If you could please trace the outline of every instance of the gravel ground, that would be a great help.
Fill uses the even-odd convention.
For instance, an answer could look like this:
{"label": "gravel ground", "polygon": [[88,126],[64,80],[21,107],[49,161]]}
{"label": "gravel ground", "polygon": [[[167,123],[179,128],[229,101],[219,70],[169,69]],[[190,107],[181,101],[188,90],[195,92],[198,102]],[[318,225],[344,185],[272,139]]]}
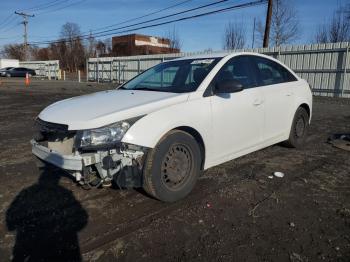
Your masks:
{"label": "gravel ground", "polygon": [[[50,261],[72,261],[82,259],[88,261],[300,261],[350,261],[350,152],[333,147],[325,141],[332,133],[350,133],[350,100],[315,97],[313,121],[306,146],[301,150],[290,149],[277,145],[267,148],[205,171],[194,190],[186,199],[173,204],[165,204],[146,196],[142,190],[120,190],[113,188],[95,189],[87,191],[78,186],[61,171],[52,169],[39,170],[31,153],[29,142],[31,138],[33,120],[42,109],[56,100],[110,88],[114,85],[34,80],[29,87],[24,87],[22,79],[0,79],[0,147],[0,157],[0,260],[38,261],[43,257],[50,257]],[[286,173],[284,178],[268,178],[275,171]]]}

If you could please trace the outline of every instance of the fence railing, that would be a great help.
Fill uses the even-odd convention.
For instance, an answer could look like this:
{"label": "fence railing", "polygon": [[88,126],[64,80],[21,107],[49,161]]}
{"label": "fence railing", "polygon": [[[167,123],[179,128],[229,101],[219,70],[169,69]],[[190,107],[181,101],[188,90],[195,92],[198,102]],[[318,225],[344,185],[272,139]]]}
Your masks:
{"label": "fence railing", "polygon": [[[213,53],[226,53],[242,51],[257,52],[269,55],[279,60],[291,68],[301,77],[308,81],[312,88],[314,95],[342,97],[350,97],[350,79],[349,75],[350,71],[349,42],[339,43],[304,45],[288,46],[268,48],[243,49],[230,51],[210,52]],[[87,81],[106,82],[113,82],[122,83],[129,80],[143,71],[159,63],[176,58],[198,54],[204,54],[207,52],[193,52],[189,53],[168,54],[120,57],[91,58],[87,60]]]}

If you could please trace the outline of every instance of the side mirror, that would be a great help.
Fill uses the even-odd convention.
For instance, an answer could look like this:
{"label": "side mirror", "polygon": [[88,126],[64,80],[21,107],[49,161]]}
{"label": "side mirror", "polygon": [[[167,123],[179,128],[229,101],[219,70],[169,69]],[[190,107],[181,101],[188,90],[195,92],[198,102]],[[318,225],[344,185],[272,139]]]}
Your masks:
{"label": "side mirror", "polygon": [[235,80],[226,80],[228,81],[223,81],[216,84],[215,89],[215,93],[232,93],[239,92],[243,90],[243,86],[239,81]]}

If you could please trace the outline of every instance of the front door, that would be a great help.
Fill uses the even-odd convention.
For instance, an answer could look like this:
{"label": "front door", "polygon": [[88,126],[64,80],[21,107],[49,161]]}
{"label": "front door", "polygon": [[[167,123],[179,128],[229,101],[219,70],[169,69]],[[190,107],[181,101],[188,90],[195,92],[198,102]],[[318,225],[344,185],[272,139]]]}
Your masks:
{"label": "front door", "polygon": [[222,81],[233,80],[239,81],[243,85],[244,90],[234,93],[227,93],[215,94],[211,97],[212,115],[213,146],[215,154],[213,158],[215,162],[224,162],[236,156],[243,154],[261,143],[264,121],[264,106],[263,95],[261,91],[257,86],[257,82],[250,65],[251,56],[239,56],[231,59],[223,66],[215,77],[211,85],[215,90],[215,85]]}

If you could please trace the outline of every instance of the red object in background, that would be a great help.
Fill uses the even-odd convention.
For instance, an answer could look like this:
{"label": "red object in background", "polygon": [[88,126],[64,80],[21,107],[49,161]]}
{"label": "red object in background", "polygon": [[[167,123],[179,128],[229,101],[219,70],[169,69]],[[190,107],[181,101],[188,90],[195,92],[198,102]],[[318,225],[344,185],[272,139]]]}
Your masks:
{"label": "red object in background", "polygon": [[30,80],[28,72],[27,74],[26,72],[25,85],[28,86],[30,85]]}

